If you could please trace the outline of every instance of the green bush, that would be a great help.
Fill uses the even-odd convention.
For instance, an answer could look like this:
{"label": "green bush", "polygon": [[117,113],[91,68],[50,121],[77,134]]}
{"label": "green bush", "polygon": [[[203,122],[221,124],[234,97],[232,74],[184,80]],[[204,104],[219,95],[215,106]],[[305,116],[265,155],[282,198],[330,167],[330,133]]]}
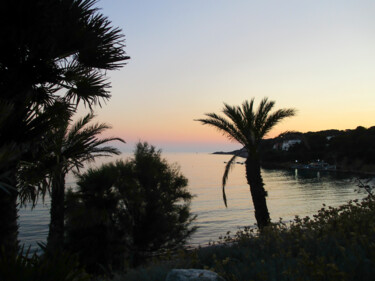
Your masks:
{"label": "green bush", "polygon": [[162,261],[141,269],[132,271],[117,280],[143,280],[138,277],[146,278],[145,280],[161,281],[171,268],[202,268],[212,270],[216,272],[228,281],[270,280],[287,281],[308,280],[314,281],[329,280],[374,280],[375,272],[375,202],[370,195],[362,201],[355,200],[337,208],[328,207],[324,206],[317,214],[312,217],[301,218],[297,216],[293,222],[286,224],[280,221],[263,230],[261,234],[257,232],[256,228],[246,228],[236,233],[233,237],[228,233],[213,245],[188,252],[181,252],[171,256],[170,261]]}
{"label": "green bush", "polygon": [[287,226],[281,222],[274,224],[259,235],[248,228],[237,233],[234,238],[228,237],[217,246],[204,249],[198,251],[200,267],[210,268],[219,273],[228,280],[370,280],[375,273],[375,202],[369,197],[360,202],[356,200],[337,208],[324,207],[312,218],[306,217],[302,219],[297,216],[293,222]]}
{"label": "green bush", "polygon": [[68,249],[73,252],[78,253],[81,261],[86,267],[89,272],[103,272],[104,268],[109,271],[137,266],[149,258],[163,253],[168,250],[173,250],[184,246],[186,240],[197,228],[189,226],[195,218],[190,212],[190,201],[192,196],[187,189],[187,180],[180,172],[177,166],[169,165],[161,156],[161,152],[146,143],[139,143],[136,148],[133,159],[104,165],[96,169],[91,169],[78,177],[78,192],[69,192],[67,198],[67,219],[66,224]]}

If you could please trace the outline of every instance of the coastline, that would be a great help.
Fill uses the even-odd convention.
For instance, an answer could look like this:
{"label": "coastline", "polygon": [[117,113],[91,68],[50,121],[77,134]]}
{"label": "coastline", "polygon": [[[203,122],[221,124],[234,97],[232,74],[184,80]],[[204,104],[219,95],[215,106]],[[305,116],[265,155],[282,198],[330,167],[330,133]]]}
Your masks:
{"label": "coastline", "polygon": [[[350,168],[346,167],[340,167],[340,165],[338,165],[335,170],[315,169],[317,171],[327,171],[331,172],[350,173],[366,176],[375,176],[375,169],[370,169],[373,167],[369,166],[364,166],[363,168],[359,169]],[[275,162],[261,161],[261,166],[262,168],[271,169],[292,169],[292,166],[296,164],[292,162]],[[238,154],[238,156],[243,158],[247,158],[247,153],[248,152],[244,151],[234,150],[236,151],[226,152],[214,152],[210,154],[215,155],[231,155]]]}
{"label": "coastline", "polygon": [[[354,169],[342,168],[338,167],[334,170],[316,169],[312,169],[310,170],[321,171],[332,172],[349,173],[356,174],[365,176],[369,176],[370,175],[375,176],[375,171],[371,171]],[[263,168],[270,169],[293,169],[292,166],[296,163],[288,162],[277,163],[273,162],[265,162],[261,161],[261,165]],[[301,169],[301,170],[305,170],[305,169]],[[309,170],[310,169],[306,169],[307,170]],[[297,169],[299,168],[294,168]]]}

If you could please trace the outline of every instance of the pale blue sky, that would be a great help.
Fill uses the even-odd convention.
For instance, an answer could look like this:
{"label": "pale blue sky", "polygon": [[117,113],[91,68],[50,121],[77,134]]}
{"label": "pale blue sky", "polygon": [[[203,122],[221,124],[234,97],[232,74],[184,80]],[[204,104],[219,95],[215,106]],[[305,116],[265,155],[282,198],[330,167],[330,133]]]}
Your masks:
{"label": "pale blue sky", "polygon": [[238,1],[234,0],[144,1],[102,0],[97,5],[113,24],[121,28],[126,37],[126,52],[132,58],[122,70],[108,73],[112,86],[112,99],[98,111],[98,120],[112,124],[114,128],[109,134],[122,137],[129,142],[122,149],[131,151],[137,139],[147,141],[167,151],[208,151],[232,149],[239,146],[231,144],[215,130],[192,121],[207,112],[220,112],[223,102],[235,105],[253,97],[258,101],[267,96],[276,102],[276,107],[292,107],[298,109],[298,116],[284,122],[270,134],[274,136],[285,130],[313,131],[333,128],[338,129],[354,128],[360,124],[367,127],[375,124],[375,1],[288,1]]}

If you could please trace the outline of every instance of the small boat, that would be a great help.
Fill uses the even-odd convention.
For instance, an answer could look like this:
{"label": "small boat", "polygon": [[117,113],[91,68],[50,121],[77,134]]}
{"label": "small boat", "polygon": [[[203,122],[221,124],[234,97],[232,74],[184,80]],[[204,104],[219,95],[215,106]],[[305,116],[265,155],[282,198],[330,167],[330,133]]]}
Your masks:
{"label": "small boat", "polygon": [[330,165],[327,163],[323,161],[317,161],[307,164],[300,164],[292,165],[291,168],[296,169],[303,169],[320,170],[327,170],[332,171],[336,170],[336,165]]}

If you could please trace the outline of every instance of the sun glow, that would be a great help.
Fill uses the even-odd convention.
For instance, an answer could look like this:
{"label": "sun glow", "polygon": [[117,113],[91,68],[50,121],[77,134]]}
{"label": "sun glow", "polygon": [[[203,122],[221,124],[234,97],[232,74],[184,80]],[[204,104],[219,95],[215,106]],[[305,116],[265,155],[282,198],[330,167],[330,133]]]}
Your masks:
{"label": "sun glow", "polygon": [[112,125],[111,135],[117,135],[127,140],[141,140],[164,144],[205,144],[212,143],[233,146],[231,142],[214,129],[203,126],[194,120],[203,117],[206,112],[220,113],[224,102],[233,105],[240,105],[244,100],[254,98],[257,104],[264,96],[276,101],[276,108],[296,108],[298,115],[280,123],[266,137],[274,137],[285,131],[315,131],[329,129],[351,129],[360,125],[367,127],[375,125],[375,57],[374,20],[375,6],[363,1],[354,2],[345,0],[335,4],[320,0],[312,2],[294,1],[281,2],[274,0],[269,2],[237,1],[231,3],[224,1],[198,1],[158,3],[148,0],[124,4],[120,1],[102,2],[104,13],[125,32],[127,41],[126,52],[132,58],[122,70],[109,73],[112,84],[112,97],[104,107],[97,110],[98,120]]}

